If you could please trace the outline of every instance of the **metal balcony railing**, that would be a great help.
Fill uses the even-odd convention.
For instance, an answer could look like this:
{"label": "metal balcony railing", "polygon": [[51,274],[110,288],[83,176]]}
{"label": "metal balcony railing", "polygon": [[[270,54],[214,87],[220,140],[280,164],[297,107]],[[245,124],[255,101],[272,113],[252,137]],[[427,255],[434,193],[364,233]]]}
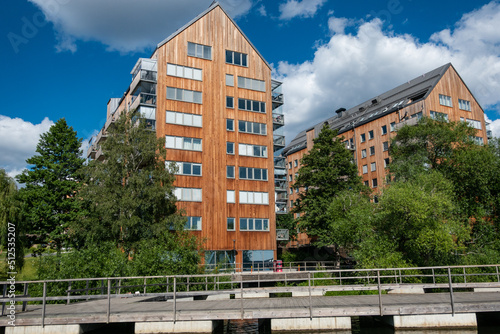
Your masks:
{"label": "metal balcony railing", "polygon": [[280,135],[274,135],[273,142],[274,146],[278,146],[283,147],[285,146],[285,137]]}
{"label": "metal balcony railing", "polygon": [[285,181],[276,181],[275,179],[275,190],[280,191],[287,191],[287,182]]}
{"label": "metal balcony railing", "polygon": [[280,114],[274,114],[273,112],[273,123],[276,125],[284,125],[284,115]]}
{"label": "metal balcony railing", "polygon": [[286,202],[288,199],[288,193],[286,192],[282,192],[284,193],[280,193],[276,194],[276,201],[279,202]]}

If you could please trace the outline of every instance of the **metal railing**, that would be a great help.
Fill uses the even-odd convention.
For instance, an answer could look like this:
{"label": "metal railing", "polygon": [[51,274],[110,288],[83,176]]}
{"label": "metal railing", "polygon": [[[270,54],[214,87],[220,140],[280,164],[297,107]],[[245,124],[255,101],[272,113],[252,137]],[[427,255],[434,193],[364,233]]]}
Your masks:
{"label": "metal railing", "polygon": [[[162,297],[173,300],[173,319],[176,319],[177,298],[214,294],[240,294],[243,301],[243,293],[266,287],[266,292],[277,293],[295,291],[309,291],[310,298],[312,290],[327,291],[363,291],[370,290],[378,292],[380,315],[383,315],[382,292],[400,288],[444,289],[449,292],[452,314],[454,314],[454,288],[500,288],[500,278],[499,265],[428,267],[376,269],[346,269],[324,270],[316,263],[315,271],[306,271],[308,262],[304,266],[296,265],[282,268],[283,272],[261,271],[235,272],[235,268],[229,268],[230,272],[218,274],[161,276],[113,277],[11,282],[7,281],[0,282],[3,286],[3,295],[0,300],[3,304],[1,315],[5,315],[5,304],[10,305],[13,296],[7,296],[7,286],[11,291],[13,284],[18,292],[13,300],[24,304],[23,312],[26,308],[26,303],[41,305],[42,309],[40,323],[43,327],[45,323],[47,305],[102,299],[106,300],[106,320],[110,320],[112,299],[140,296],[145,297]],[[273,270],[272,263],[265,263],[262,269]],[[312,313],[312,303],[310,299],[310,309]],[[244,312],[242,303],[242,318]]]}

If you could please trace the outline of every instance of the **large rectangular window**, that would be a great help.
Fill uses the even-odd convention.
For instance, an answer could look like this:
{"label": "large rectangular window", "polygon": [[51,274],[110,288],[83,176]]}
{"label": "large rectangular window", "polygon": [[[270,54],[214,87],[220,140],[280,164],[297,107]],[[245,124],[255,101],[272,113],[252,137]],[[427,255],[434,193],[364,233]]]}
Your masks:
{"label": "large rectangular window", "polygon": [[266,91],[265,82],[265,81],[248,78],[244,77],[238,76],[238,88],[242,88],[246,89],[259,91],[264,92]]}
{"label": "large rectangular window", "polygon": [[373,139],[374,137],[374,131],[372,130],[371,129],[368,133],[369,140]]}
{"label": "large rectangular window", "polygon": [[229,154],[235,154],[234,149],[234,142],[227,142],[226,145],[226,153]]}
{"label": "large rectangular window", "polygon": [[232,119],[226,119],[226,130],[229,131],[234,131],[234,120]]}
{"label": "large rectangular window", "polygon": [[383,151],[388,151],[389,149],[389,142],[387,141],[385,142],[383,142]]}
{"label": "large rectangular window", "polygon": [[200,69],[184,66],[167,63],[167,75],[172,76],[179,77],[201,81],[202,81],[202,70]]}
{"label": "large rectangular window", "polygon": [[363,143],[366,141],[366,133],[365,135],[364,133],[360,135],[360,142]]}
{"label": "large rectangular window", "polygon": [[446,96],[446,95],[439,94],[439,101],[441,105],[445,106],[452,107],[452,100],[450,96]]}
{"label": "large rectangular window", "polygon": [[202,230],[202,224],[201,226],[202,221],[201,217],[197,217],[190,216],[186,217],[188,219],[185,225],[184,229],[187,230]]}
{"label": "large rectangular window", "polygon": [[238,101],[238,109],[241,110],[264,113],[266,112],[266,109],[265,102],[258,101],[239,98]]}
{"label": "large rectangular window", "polygon": [[178,201],[186,201],[201,202],[202,200],[202,189],[196,188],[175,188],[174,193]]}
{"label": "large rectangular window", "polygon": [[267,133],[267,128],[266,124],[253,122],[243,121],[239,120],[241,121],[238,121],[238,128],[239,132],[255,134],[266,135]]}
{"label": "large rectangular window", "polygon": [[448,122],[448,114],[434,111],[430,111],[430,118],[436,120],[440,121],[444,121]]}
{"label": "large rectangular window", "polygon": [[383,135],[387,134],[387,126],[385,125],[384,124],[381,128],[381,134]]}
{"label": "large rectangular window", "polygon": [[363,164],[362,169],[363,174],[367,174],[368,172],[368,165],[364,165]]}
{"label": "large rectangular window", "polygon": [[261,204],[265,205],[269,204],[269,194],[266,192],[257,192],[243,191],[239,191],[239,203],[242,204]]}
{"label": "large rectangular window", "polygon": [[238,148],[239,150],[239,155],[243,156],[262,157],[267,158],[267,147],[265,146],[254,145],[246,144],[239,144]]}
{"label": "large rectangular window", "polygon": [[269,219],[255,218],[240,218],[240,231],[269,231]]}
{"label": "large rectangular window", "polygon": [[246,167],[239,167],[239,178],[241,179],[254,180],[267,181],[268,177],[267,169],[256,168]]}
{"label": "large rectangular window", "polygon": [[247,67],[248,66],[248,62],[247,61],[248,55],[243,53],[227,50],[226,51],[226,63],[236,65]]}
{"label": "large rectangular window", "polygon": [[166,141],[165,146],[166,148],[197,151],[202,151],[202,139],[185,137],[166,136]]}
{"label": "large rectangular window", "polygon": [[235,231],[235,218],[232,217],[228,217],[227,220],[227,231]]}
{"label": "large rectangular window", "polygon": [[471,111],[471,108],[470,101],[459,99],[459,109],[467,111]]}
{"label": "large rectangular window", "polygon": [[201,115],[197,115],[185,113],[170,111],[166,111],[166,123],[173,124],[183,125],[188,126],[202,127],[202,117]]}
{"label": "large rectangular window", "polygon": [[371,169],[372,173],[374,171],[376,171],[376,162],[372,162],[371,165]]}
{"label": "large rectangular window", "polygon": [[481,122],[476,120],[468,119],[466,119],[466,122],[472,127],[476,129],[482,130],[480,129],[482,129]]}
{"label": "large rectangular window", "polygon": [[[186,162],[173,162],[177,168],[177,172],[174,174],[178,175],[182,175],[201,176],[202,174],[202,164],[198,163]],[[167,168],[169,167],[172,162],[170,161],[166,161],[165,164]]]}
{"label": "large rectangular window", "polygon": [[211,60],[212,59],[211,50],[211,46],[207,46],[205,45],[188,42],[188,56]]}
{"label": "large rectangular window", "polygon": [[235,166],[226,166],[227,178],[229,178],[234,179],[235,177]]}
{"label": "large rectangular window", "polygon": [[202,92],[183,89],[179,88],[171,87],[167,87],[167,99],[193,103],[202,104]]}

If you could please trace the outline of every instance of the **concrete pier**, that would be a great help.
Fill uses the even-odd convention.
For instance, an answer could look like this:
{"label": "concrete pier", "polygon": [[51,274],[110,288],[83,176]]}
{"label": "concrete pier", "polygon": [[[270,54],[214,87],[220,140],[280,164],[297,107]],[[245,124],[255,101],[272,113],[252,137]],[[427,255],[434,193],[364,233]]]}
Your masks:
{"label": "concrete pier", "polygon": [[87,332],[98,328],[104,326],[101,324],[95,324],[97,325],[89,324],[85,324],[83,325],[48,325],[43,327],[41,326],[20,326],[10,327],[12,326],[5,327],[5,334],[82,334]]}
{"label": "concrete pier", "polygon": [[271,331],[289,331],[312,330],[351,330],[351,317],[322,317],[320,318],[300,318],[278,319],[271,319]]}
{"label": "concrete pier", "polygon": [[421,315],[390,316],[383,317],[383,321],[391,325],[396,329],[416,329],[433,328],[437,329],[470,328],[476,328],[477,326],[476,313],[467,313],[465,314],[456,314],[453,316],[449,314]]}
{"label": "concrete pier", "polygon": [[179,321],[175,322],[139,322],[135,323],[135,333],[138,334],[143,333],[141,334],[176,333],[212,333],[214,326],[218,323],[215,321]]}

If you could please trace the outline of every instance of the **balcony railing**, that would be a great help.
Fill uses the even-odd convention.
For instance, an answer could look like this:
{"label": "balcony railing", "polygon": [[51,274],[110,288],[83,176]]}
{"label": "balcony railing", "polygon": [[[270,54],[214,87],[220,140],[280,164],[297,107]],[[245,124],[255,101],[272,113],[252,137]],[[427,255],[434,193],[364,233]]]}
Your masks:
{"label": "balcony railing", "polygon": [[284,102],[283,94],[279,93],[277,93],[273,92],[272,97],[272,102],[275,103],[279,104],[283,104]]}
{"label": "balcony railing", "polygon": [[95,144],[91,144],[88,149],[87,152],[87,158],[95,159],[96,152],[97,152]]}
{"label": "balcony railing", "polygon": [[411,126],[413,126],[417,124],[419,120],[419,117],[415,117],[408,119],[396,124],[395,125],[395,130],[397,131],[402,128],[402,127],[406,125]]}
{"label": "balcony railing", "polygon": [[284,115],[280,114],[274,114],[273,112],[273,123],[276,125],[284,125]]}
{"label": "balcony railing", "polygon": [[156,106],[156,95],[144,93],[141,93],[141,94],[133,96],[129,104],[129,110],[133,110],[137,109],[140,105],[145,105]]}
{"label": "balcony railing", "polygon": [[275,190],[278,191],[287,191],[287,182],[285,181],[280,181],[275,180]]}
{"label": "balcony railing", "polygon": [[283,147],[285,146],[285,137],[280,135],[274,135],[273,142],[274,146],[278,146]]}
{"label": "balcony railing", "polygon": [[286,168],[286,158],[282,157],[275,157],[274,160],[274,164],[275,168]]}
{"label": "balcony railing", "polygon": [[278,214],[284,214],[288,213],[288,209],[286,203],[276,203],[276,211],[274,211]]}
{"label": "balcony railing", "polygon": [[286,192],[282,193],[280,193],[276,194],[276,202],[286,202],[288,199],[288,193]]}
{"label": "balcony railing", "polygon": [[492,130],[488,130],[486,131],[487,137],[488,139],[492,139],[493,137]]}

